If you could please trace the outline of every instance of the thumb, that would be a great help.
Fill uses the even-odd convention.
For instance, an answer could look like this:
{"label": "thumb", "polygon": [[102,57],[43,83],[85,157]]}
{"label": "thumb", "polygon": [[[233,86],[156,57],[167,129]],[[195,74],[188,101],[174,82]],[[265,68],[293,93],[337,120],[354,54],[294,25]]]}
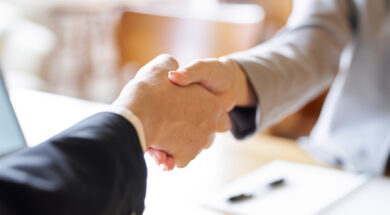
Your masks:
{"label": "thumb", "polygon": [[217,87],[219,86],[215,86],[215,83],[209,83],[210,81],[210,76],[213,75],[212,72],[213,68],[215,68],[217,63],[211,60],[208,61],[198,61],[189,65],[179,69],[179,71],[173,71],[169,72],[168,77],[170,80],[177,84],[181,86],[186,86],[193,83],[198,83],[200,84],[210,91],[214,92]]}
{"label": "thumb", "polygon": [[168,78],[174,83],[180,86],[187,86],[193,83],[197,83],[199,84],[212,93],[219,97],[220,101],[224,106],[226,111],[229,111],[233,109],[235,103],[234,96],[231,92],[231,84],[227,75],[224,71],[224,68],[220,61],[213,60],[207,61],[200,61],[189,66],[182,68],[178,71],[170,71],[168,74]]}
{"label": "thumb", "polygon": [[168,74],[168,78],[173,82],[176,84],[185,87],[183,86],[187,86],[193,83],[197,83],[198,82],[197,80],[199,77],[191,75],[191,74],[185,71],[170,71]]}
{"label": "thumb", "polygon": [[147,151],[149,154],[155,161],[158,165],[164,164],[166,161],[168,156],[167,155],[165,152],[152,148],[148,148]]}
{"label": "thumb", "polygon": [[222,62],[217,59],[205,59],[207,60],[198,61],[185,67],[181,68],[177,71],[172,71],[168,73],[168,78],[173,82],[181,86],[185,86],[189,85],[193,83],[197,83],[201,85],[211,92],[217,94],[225,92],[231,88],[232,78],[230,74],[226,72],[229,68]]}

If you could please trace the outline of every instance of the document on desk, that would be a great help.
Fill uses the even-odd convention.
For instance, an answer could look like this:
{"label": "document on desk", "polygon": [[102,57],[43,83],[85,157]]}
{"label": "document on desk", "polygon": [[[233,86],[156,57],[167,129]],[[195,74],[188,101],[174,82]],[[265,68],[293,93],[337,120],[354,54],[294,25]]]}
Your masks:
{"label": "document on desk", "polygon": [[[284,161],[274,161],[257,170],[239,179],[216,193],[205,199],[204,206],[208,208],[229,213],[229,214],[250,215],[310,215],[319,214],[326,209],[366,183],[369,178],[365,176],[333,169],[302,164]],[[271,186],[277,184],[279,186]]]}

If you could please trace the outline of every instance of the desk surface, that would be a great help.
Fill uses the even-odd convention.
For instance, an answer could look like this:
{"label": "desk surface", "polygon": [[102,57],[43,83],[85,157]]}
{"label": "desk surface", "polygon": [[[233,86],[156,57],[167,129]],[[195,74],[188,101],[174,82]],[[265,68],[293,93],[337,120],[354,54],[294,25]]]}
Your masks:
{"label": "desk surface", "polygon": [[[215,142],[211,148],[205,151],[186,168],[182,169],[177,169],[171,172],[163,172],[149,156],[145,156],[148,167],[148,186],[145,215],[159,214],[214,215],[228,215],[200,207],[200,200],[211,191],[219,188],[275,159],[281,159],[315,165],[320,165],[303,152],[293,141],[265,135],[258,135],[248,140],[237,142],[230,134],[218,135]],[[29,145],[34,145],[44,140],[88,116],[105,109],[106,105],[43,93],[26,90],[13,90],[11,96],[14,106]],[[353,193],[340,202],[332,206],[323,215],[368,214],[384,215],[390,213],[390,179],[377,178]]]}

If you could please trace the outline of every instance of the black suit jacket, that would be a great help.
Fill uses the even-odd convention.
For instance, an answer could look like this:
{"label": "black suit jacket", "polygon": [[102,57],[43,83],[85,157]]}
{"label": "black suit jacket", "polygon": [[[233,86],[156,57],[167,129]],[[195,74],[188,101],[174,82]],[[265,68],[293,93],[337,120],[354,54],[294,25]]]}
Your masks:
{"label": "black suit jacket", "polygon": [[135,128],[124,117],[111,113],[100,113],[89,118],[43,143],[33,148],[29,148],[0,159],[0,214],[59,215],[129,215],[133,213],[142,214],[144,207],[144,200],[146,188],[146,167],[142,151]]}

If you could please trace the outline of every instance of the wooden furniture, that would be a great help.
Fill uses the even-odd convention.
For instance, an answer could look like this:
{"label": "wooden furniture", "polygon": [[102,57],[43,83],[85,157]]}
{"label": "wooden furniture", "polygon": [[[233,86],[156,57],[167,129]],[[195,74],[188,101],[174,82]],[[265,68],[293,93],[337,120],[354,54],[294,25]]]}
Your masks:
{"label": "wooden furniture", "polygon": [[187,4],[173,3],[175,4],[159,4],[153,5],[143,8],[125,8],[118,31],[118,38],[122,64],[135,63],[142,65],[146,63],[156,56],[163,53],[167,53],[177,58],[182,65],[186,64],[195,59],[209,57],[217,57],[237,51],[249,48],[259,43],[264,39],[262,35],[263,31],[264,12],[260,7],[253,5],[225,4],[217,4],[209,8],[205,7],[199,7]]}

